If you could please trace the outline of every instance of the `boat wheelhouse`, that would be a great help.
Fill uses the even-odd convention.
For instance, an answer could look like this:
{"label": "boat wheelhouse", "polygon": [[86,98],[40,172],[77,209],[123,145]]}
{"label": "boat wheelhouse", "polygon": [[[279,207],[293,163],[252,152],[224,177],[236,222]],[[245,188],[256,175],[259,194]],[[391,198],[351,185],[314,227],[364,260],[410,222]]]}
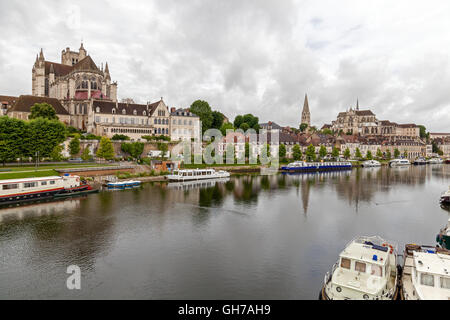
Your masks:
{"label": "boat wheelhouse", "polygon": [[443,162],[444,161],[440,158],[432,158],[428,160],[428,164],[442,164]]}
{"label": "boat wheelhouse", "polygon": [[79,176],[69,175],[65,175],[63,176],[52,176],[36,178],[28,178],[16,179],[0,180],[0,204],[35,200],[53,198],[56,194],[70,192],[88,187],[88,185],[81,184]]}
{"label": "boat wheelhouse", "polygon": [[324,280],[324,284],[321,293],[320,298],[324,300],[391,300],[396,299],[398,292],[398,280],[397,257],[396,245],[376,236],[374,237],[360,237],[351,241],[340,254],[338,262],[333,266],[332,271],[326,274]]}
{"label": "boat wheelhouse", "polygon": [[415,165],[426,165],[427,163],[426,159],[422,157],[418,157],[420,158],[415,159],[413,163]]}
{"label": "boat wheelhouse", "polygon": [[400,295],[403,300],[450,300],[450,251],[445,249],[428,246],[422,246],[414,244],[407,244],[405,248],[403,259],[404,261],[401,284],[401,293]]}
{"label": "boat wheelhouse", "polygon": [[376,160],[367,160],[368,161],[364,161],[362,164],[363,167],[380,167],[381,165],[382,164],[378,161]]}
{"label": "boat wheelhouse", "polygon": [[341,162],[309,162],[297,161],[291,163],[286,166],[281,167],[281,170],[289,172],[302,172],[315,171],[338,170],[348,170],[352,169],[352,163],[343,161]]}
{"label": "boat wheelhouse", "polygon": [[450,250],[450,219],[449,219],[446,226],[440,230],[439,234],[436,237],[436,242],[443,248]]}
{"label": "boat wheelhouse", "polygon": [[389,166],[393,167],[402,166],[407,166],[411,164],[409,160],[407,159],[394,159],[389,162]]}
{"label": "boat wheelhouse", "polygon": [[230,173],[226,171],[221,170],[217,171],[213,169],[193,169],[191,170],[174,170],[172,174],[167,176],[169,181],[186,181],[195,180],[212,179],[225,178],[230,177]]}
{"label": "boat wheelhouse", "polygon": [[440,203],[446,205],[450,205],[450,188],[449,186],[449,190],[442,194],[440,198]]}

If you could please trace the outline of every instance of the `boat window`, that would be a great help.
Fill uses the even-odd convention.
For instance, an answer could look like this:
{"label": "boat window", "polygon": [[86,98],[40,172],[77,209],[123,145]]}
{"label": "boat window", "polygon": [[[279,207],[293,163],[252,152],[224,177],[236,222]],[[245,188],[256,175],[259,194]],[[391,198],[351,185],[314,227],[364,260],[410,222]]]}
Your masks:
{"label": "boat window", "polygon": [[444,289],[450,289],[450,278],[442,277],[440,277],[440,287]]}
{"label": "boat window", "polygon": [[341,267],[346,269],[350,269],[351,261],[351,260],[346,258],[342,258],[341,261]]}
{"label": "boat window", "polygon": [[6,184],[4,185],[3,185],[2,189],[5,190],[17,189],[18,188],[18,184]]}
{"label": "boat window", "polygon": [[36,187],[36,182],[27,182],[29,183],[24,183],[24,188],[27,188]]}
{"label": "boat window", "polygon": [[361,272],[365,273],[366,271],[366,264],[361,262],[355,262],[355,271]]}
{"label": "boat window", "polygon": [[43,181],[42,183],[41,181],[41,185],[47,185],[47,181]]}
{"label": "boat window", "polygon": [[430,274],[421,273],[421,280],[420,282],[422,285],[434,287],[434,276]]}
{"label": "boat window", "polygon": [[373,265],[372,263],[371,268],[371,275],[377,276],[381,277],[382,275],[382,267],[378,265]]}
{"label": "boat window", "polygon": [[53,181],[50,181],[50,183],[51,185],[56,183],[54,182],[56,181],[51,180]]}

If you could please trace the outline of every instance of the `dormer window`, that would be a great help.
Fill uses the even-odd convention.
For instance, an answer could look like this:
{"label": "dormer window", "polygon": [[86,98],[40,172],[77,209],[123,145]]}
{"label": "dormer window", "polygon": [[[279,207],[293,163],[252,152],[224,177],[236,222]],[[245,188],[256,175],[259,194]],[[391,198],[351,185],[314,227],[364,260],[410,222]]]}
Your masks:
{"label": "dormer window", "polygon": [[135,109],[133,112],[133,115],[137,115],[137,111]]}
{"label": "dormer window", "polygon": [[122,111],[122,114],[126,115],[124,114],[126,114],[126,110],[124,108]]}

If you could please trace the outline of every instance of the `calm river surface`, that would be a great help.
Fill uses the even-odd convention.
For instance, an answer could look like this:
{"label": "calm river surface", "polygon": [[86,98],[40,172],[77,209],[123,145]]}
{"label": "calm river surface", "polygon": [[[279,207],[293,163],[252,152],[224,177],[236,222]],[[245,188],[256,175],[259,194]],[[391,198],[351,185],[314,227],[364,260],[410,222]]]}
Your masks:
{"label": "calm river surface", "polygon": [[[145,184],[140,189],[98,193],[84,198],[10,208],[0,210],[0,299],[56,299],[117,299],[317,299],[324,275],[335,262],[344,245],[357,235],[378,235],[397,242],[400,248],[411,242],[434,245],[437,232],[447,223],[450,213],[439,206],[438,197],[450,185],[450,165],[429,165],[420,167],[357,169],[350,171],[319,174],[262,176],[254,175],[233,176],[226,182],[210,182],[206,185],[173,185],[165,183]],[[68,265],[78,265],[82,270],[81,291],[69,291],[66,287]]]}

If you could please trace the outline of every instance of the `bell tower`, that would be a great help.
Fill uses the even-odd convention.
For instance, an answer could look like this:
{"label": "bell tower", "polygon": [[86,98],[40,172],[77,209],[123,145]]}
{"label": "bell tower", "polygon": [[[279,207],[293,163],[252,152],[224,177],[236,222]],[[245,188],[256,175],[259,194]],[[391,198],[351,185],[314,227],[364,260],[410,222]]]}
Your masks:
{"label": "bell tower", "polygon": [[301,120],[301,124],[307,124],[309,128],[311,126],[310,113],[308,99],[307,94],[305,94],[305,98],[304,103]]}

